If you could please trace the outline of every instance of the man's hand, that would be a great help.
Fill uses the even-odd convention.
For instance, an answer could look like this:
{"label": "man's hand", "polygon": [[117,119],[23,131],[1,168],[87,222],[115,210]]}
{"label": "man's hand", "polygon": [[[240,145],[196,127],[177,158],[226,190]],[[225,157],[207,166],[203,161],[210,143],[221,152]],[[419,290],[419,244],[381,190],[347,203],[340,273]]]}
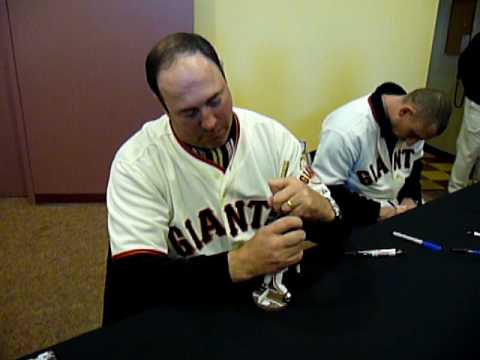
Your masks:
{"label": "man's hand", "polygon": [[240,248],[229,252],[228,257],[230,275],[233,282],[238,282],[247,280],[257,276],[269,273],[274,273],[288,266],[296,264],[301,261],[303,254],[303,242],[305,239],[305,233],[302,229],[303,224],[301,218],[294,216],[285,216],[259,229],[255,235]]}
{"label": "man's hand", "polygon": [[335,214],[328,200],[324,198],[321,194],[312,189],[308,185],[293,177],[288,178],[274,179],[268,182],[273,195],[269,200],[269,204],[272,209],[278,213],[298,216],[305,220],[316,221],[322,221],[329,222],[335,220]]}
{"label": "man's hand", "polygon": [[386,219],[400,214],[417,207],[417,204],[413,199],[409,198],[404,198],[398,207],[382,207],[380,210],[379,217],[379,221],[381,221],[386,220]]}
{"label": "man's hand", "polygon": [[411,198],[404,198],[400,204],[401,207],[402,205],[405,209],[405,211],[410,210],[417,207],[417,202],[416,202]]}
{"label": "man's hand", "polygon": [[396,215],[400,213],[406,211],[402,208],[404,207],[395,207],[388,206],[384,207],[381,207],[380,210],[379,214],[378,221],[383,221]]}

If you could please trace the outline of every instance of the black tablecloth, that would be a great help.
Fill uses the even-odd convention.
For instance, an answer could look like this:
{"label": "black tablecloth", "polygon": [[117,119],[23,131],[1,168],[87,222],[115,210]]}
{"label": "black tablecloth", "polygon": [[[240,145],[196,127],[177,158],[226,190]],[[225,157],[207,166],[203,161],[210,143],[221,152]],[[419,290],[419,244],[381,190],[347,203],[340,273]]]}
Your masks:
{"label": "black tablecloth", "polygon": [[[204,359],[226,358],[231,359],[262,358],[283,359],[308,358],[351,359],[472,359],[480,357],[480,257],[450,253],[448,249],[452,247],[480,248],[480,239],[465,234],[469,228],[480,229],[480,184],[437,200],[381,224],[355,230],[348,244],[348,249],[389,248],[400,248],[407,251],[407,255],[387,258],[359,258],[345,257],[326,270],[322,269],[313,279],[313,283],[294,292],[294,300],[286,310],[268,313],[256,307],[251,301],[175,307],[167,305],[52,347],[59,359],[111,358],[120,359]],[[448,250],[439,253],[391,236],[393,229],[443,245]],[[314,270],[315,264],[305,264],[308,271]]]}

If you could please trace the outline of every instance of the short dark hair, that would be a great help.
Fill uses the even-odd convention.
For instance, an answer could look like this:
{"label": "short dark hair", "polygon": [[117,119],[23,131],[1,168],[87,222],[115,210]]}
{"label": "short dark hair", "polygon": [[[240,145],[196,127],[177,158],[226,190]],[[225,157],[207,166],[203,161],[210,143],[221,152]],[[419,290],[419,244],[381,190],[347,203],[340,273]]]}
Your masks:
{"label": "short dark hair", "polygon": [[225,79],[225,75],[220,60],[213,46],[204,38],[198,34],[178,32],[170,34],[159,41],[150,51],[146,59],[145,65],[147,81],[151,90],[155,93],[165,110],[168,114],[168,109],[158,86],[157,77],[159,72],[168,68],[174,63],[178,55],[185,54],[194,54],[199,52],[212,61],[218,68]]}
{"label": "short dark hair", "polygon": [[437,135],[440,135],[447,128],[452,110],[451,102],[447,94],[440,90],[425,88],[421,88],[412,91],[405,96],[404,101],[413,104],[416,109],[416,116],[426,120],[436,127]]}

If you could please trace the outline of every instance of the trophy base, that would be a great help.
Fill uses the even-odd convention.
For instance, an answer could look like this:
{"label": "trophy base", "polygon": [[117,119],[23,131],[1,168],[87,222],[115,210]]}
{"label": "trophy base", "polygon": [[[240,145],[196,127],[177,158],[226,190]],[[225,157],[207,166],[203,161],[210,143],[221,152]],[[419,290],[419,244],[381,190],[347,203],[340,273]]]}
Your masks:
{"label": "trophy base", "polygon": [[276,289],[269,287],[262,286],[260,289],[254,291],[252,294],[253,299],[256,305],[264,310],[269,311],[277,311],[285,309],[288,305],[291,298],[290,292],[282,293]]}

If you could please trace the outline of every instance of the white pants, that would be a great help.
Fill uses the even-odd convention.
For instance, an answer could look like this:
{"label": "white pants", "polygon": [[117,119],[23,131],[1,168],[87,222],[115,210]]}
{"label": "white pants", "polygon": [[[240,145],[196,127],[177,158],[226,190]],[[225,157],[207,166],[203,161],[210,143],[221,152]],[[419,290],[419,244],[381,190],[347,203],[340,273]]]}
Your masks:
{"label": "white pants", "polygon": [[463,121],[460,132],[457,139],[457,152],[455,161],[452,170],[449,182],[448,189],[450,193],[461,189],[469,185],[471,180],[476,181],[480,181],[480,106],[467,98],[465,98],[464,112]]}

